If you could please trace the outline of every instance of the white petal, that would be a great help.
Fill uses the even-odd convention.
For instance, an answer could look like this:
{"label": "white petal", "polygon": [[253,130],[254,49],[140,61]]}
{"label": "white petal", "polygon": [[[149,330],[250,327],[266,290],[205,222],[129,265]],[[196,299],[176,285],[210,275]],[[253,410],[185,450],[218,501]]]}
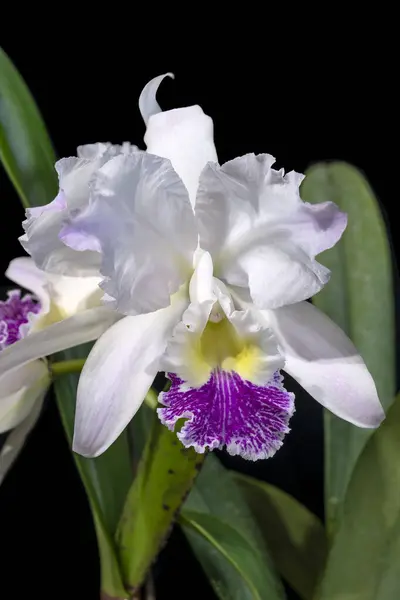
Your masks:
{"label": "white petal", "polygon": [[59,235],[70,215],[71,211],[81,210],[89,203],[89,184],[97,170],[111,158],[122,152],[127,152],[119,146],[99,143],[80,147],[78,151],[79,157],[64,158],[56,163],[56,168],[59,178],[60,192],[54,201],[47,205],[33,208],[27,210],[27,219],[23,224],[26,234],[19,239],[26,251],[31,255],[38,266],[46,271],[73,276],[88,275],[97,275],[101,258],[94,247],[78,253],[64,244]]}
{"label": "white petal", "polygon": [[80,311],[100,305],[103,293],[99,286],[101,279],[100,277],[71,277],[55,274],[47,274],[48,287],[52,301],[61,315],[65,318],[69,317]]}
{"label": "white petal", "polygon": [[49,294],[46,286],[47,284],[47,277],[45,272],[39,269],[31,258],[27,257],[19,257],[10,262],[5,274],[7,278],[14,282],[18,285],[32,292],[39,300],[41,304],[42,312],[46,313],[48,311],[50,304]]}
{"label": "white petal", "polygon": [[197,359],[197,351],[203,331],[209,319],[211,311],[217,300],[214,288],[213,265],[210,253],[197,249],[195,256],[195,270],[189,284],[189,290],[190,304],[183,314],[182,319],[176,326],[165,353],[161,360],[160,369],[177,374],[183,381],[189,381],[195,385],[199,385],[208,379],[210,369],[208,365],[201,364]]}
{"label": "white petal", "polygon": [[300,249],[296,251],[289,245],[278,243],[274,247],[271,238],[269,245],[255,245],[232,260],[227,261],[218,273],[229,284],[243,290],[244,294],[248,288],[253,302],[259,308],[273,308],[292,303],[311,297],[320,291],[330,278],[330,271],[316,261],[311,259]]}
{"label": "white petal", "polygon": [[147,147],[147,152],[167,158],[171,161],[173,167],[180,177],[187,188],[192,205],[194,206],[201,171],[208,161],[217,161],[217,156],[213,138],[213,123],[211,118],[204,114],[199,105],[171,110],[155,114],[149,119],[144,140]]}
{"label": "white petal", "polygon": [[346,216],[333,204],[329,202],[314,206],[302,202],[298,192],[302,176],[293,172],[286,175],[271,168],[275,158],[269,155],[247,155],[229,162],[220,167],[214,163],[206,166],[201,175],[195,210],[199,225],[201,247],[212,253],[215,266],[215,275],[230,285],[249,289],[254,302],[261,308],[273,308],[308,298],[321,289],[328,279],[330,272],[315,260],[316,254],[334,245],[340,237],[346,225]]}
{"label": "white petal", "polygon": [[210,254],[199,249],[196,251],[195,258],[195,269],[190,281],[189,288],[190,301],[193,303],[201,303],[207,300],[216,298],[213,292],[213,262]]}
{"label": "white petal", "polygon": [[42,393],[36,400],[29,414],[8,436],[3,446],[0,451],[0,485],[22,450],[27,438],[37,422],[40,415],[45,395],[47,388],[42,390]]}
{"label": "white petal", "polygon": [[95,143],[78,146],[77,153],[78,158],[82,158],[91,160],[98,159],[103,159],[105,156],[107,160],[112,157],[121,154],[128,154],[138,150],[137,146],[134,145],[129,142],[125,142],[121,145],[115,145],[108,143]]}
{"label": "white petal", "polygon": [[108,330],[97,342],[88,357],[80,378],[77,396],[77,406],[73,450],[85,456],[97,456],[106,450],[116,439],[132,418],[142,403],[159,369],[160,358],[164,351],[173,327],[180,318],[187,301],[179,298],[170,307],[148,314],[125,318]]}
{"label": "white petal", "polygon": [[24,249],[31,255],[38,267],[49,272],[74,275],[80,275],[97,273],[100,260],[99,255],[94,252],[86,252],[78,253],[65,245],[58,236],[68,216],[69,212],[65,202],[65,194],[61,191],[56,199],[48,205],[26,210],[27,218],[23,223],[25,234],[19,238]]}
{"label": "white petal", "polygon": [[0,352],[0,376],[10,370],[34,360],[96,339],[114,323],[121,318],[119,314],[105,307],[98,307],[84,311],[62,321],[50,325],[43,330],[32,332],[24,338],[9,346]]}
{"label": "white petal", "polygon": [[174,79],[174,73],[167,73],[162,75],[161,75],[154,78],[146,84],[141,93],[139,99],[139,109],[141,113],[143,119],[146,125],[147,125],[149,118],[153,115],[163,111],[162,110],[156,100],[156,94],[160,85],[163,80],[167,77]]}
{"label": "white petal", "polygon": [[60,189],[64,192],[67,208],[70,210],[82,209],[86,206],[89,200],[90,184],[93,177],[97,171],[112,158],[120,154],[121,147],[108,144],[99,143],[99,144],[88,145],[79,147],[79,154],[85,158],[74,157],[64,158],[60,160],[56,163],[56,169],[59,177]]}
{"label": "white petal", "polygon": [[112,144],[99,142],[100,143],[95,143],[77,146],[77,157],[90,160],[100,159],[107,151]]}
{"label": "white petal", "polygon": [[193,268],[193,254],[197,246],[198,237],[194,215],[184,186],[168,160],[141,152],[132,155],[116,157],[107,163],[98,173],[91,203],[88,209],[71,222],[71,227],[83,236],[99,239],[103,255],[102,274],[106,277],[102,287],[116,301],[115,305],[118,310],[126,314],[149,312],[168,306],[171,296],[191,275]]}
{"label": "white petal", "polygon": [[372,428],[378,426],[385,416],[379,400],[374,382],[364,362],[352,343],[338,326],[333,323],[330,319],[310,303],[304,302],[298,304],[277,309],[273,311],[265,311],[265,316],[274,329],[285,356],[286,363],[284,369],[293,377],[320,403],[338,416],[360,427]]}
{"label": "white petal", "polygon": [[44,361],[36,360],[22,366],[7,372],[0,376],[0,433],[10,430],[20,424],[31,412],[37,401],[42,399],[49,385],[50,381],[47,365]]}

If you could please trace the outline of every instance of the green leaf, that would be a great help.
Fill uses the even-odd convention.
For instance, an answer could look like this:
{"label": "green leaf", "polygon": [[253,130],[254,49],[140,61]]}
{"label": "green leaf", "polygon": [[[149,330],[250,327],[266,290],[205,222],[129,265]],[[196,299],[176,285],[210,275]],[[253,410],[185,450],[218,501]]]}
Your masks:
{"label": "green leaf", "polygon": [[264,566],[255,548],[234,527],[218,518],[211,515],[198,512],[186,511],[182,516],[182,521],[185,525],[190,527],[216,548],[221,555],[235,568],[247,585],[250,591],[252,599],[257,600],[272,600],[279,597],[278,592],[274,594],[265,590],[263,573],[264,571]]}
{"label": "green leaf", "polygon": [[[125,431],[106,452],[97,458],[91,459],[85,458],[75,453],[73,454],[78,470],[87,493],[94,520],[99,548],[102,580],[101,585],[102,591],[112,597],[119,598],[125,598],[127,594],[123,584],[117,558],[116,549],[113,539],[132,478],[127,435]],[[54,383],[56,398],[62,420],[69,442],[72,443],[76,398],[76,390],[79,377],[78,373],[59,377]],[[85,357],[89,351],[86,345],[81,347],[66,351],[57,355],[57,360],[68,360]]]}
{"label": "green leaf", "polygon": [[268,546],[276,567],[282,576],[300,596],[303,600],[311,600],[317,588],[318,582],[323,572],[327,555],[327,541],[324,528],[320,520],[303,505],[288,494],[273,486],[253,478],[238,473],[234,475],[242,490]]}
{"label": "green leaf", "polygon": [[368,442],[357,464],[346,495],[342,522],[334,541],[321,587],[320,600],[392,600],[400,598],[400,417],[400,396],[398,396],[385,421]]}
{"label": "green leaf", "polygon": [[[226,470],[215,455],[209,454],[191,491],[181,511],[182,518],[177,517],[187,538],[219,598],[223,600],[252,600],[253,596],[248,585],[232,563],[213,545],[184,521],[187,511],[193,511],[205,514],[212,514],[222,519],[229,515],[229,523],[233,522],[235,530],[256,549],[263,572],[265,589],[271,594],[280,588],[279,578],[275,575],[263,540],[259,532],[259,528],[238,487],[233,479],[232,473]],[[141,454],[144,436],[149,435],[149,430],[156,417],[155,412],[146,405],[143,405],[129,426],[134,455],[136,460]]]}
{"label": "green leaf", "polygon": [[138,589],[143,582],[152,563],[156,557],[174,522],[176,515],[202,464],[203,457],[190,448],[184,448],[174,432],[169,431],[157,418],[153,423],[145,449],[140,461],[136,477],[129,492],[121,519],[117,538],[124,577],[130,591]]}
{"label": "green leaf", "polygon": [[136,471],[151,431],[154,421],[158,418],[155,410],[151,408],[144,402],[141,406],[128,426],[128,434],[130,442],[132,460],[134,467],[134,473]]}
{"label": "green leaf", "polygon": [[[262,536],[258,525],[244,499],[240,489],[234,480],[234,474],[223,467],[215,455],[209,454],[192,490],[185,503],[181,513],[180,522],[193,550],[201,564],[219,598],[223,600],[252,600],[258,597],[274,600],[284,598],[281,583],[272,565],[265,542]],[[197,521],[200,529],[190,522],[195,513],[211,517],[229,528],[226,533],[230,539],[243,540],[243,547],[252,549],[251,559],[253,563],[251,572],[243,574],[236,564],[236,559],[226,554],[229,550],[228,538],[217,536],[213,541],[213,534],[209,531],[210,537],[205,536],[200,530],[204,523]],[[254,586],[256,586],[257,592],[260,596],[255,595]]]}
{"label": "green leaf", "polygon": [[208,539],[200,534],[185,521],[185,513],[183,513],[179,520],[186,537],[190,544],[195,555],[202,567],[215,593],[220,600],[253,600],[253,595],[249,587],[240,572],[230,560],[226,558],[225,554],[220,552],[219,548]]}
{"label": "green leaf", "polygon": [[[0,48],[0,158],[14,185],[25,207],[46,204],[56,196],[58,186],[56,173],[54,167],[55,157],[43,120],[25,83],[5,53]],[[125,431],[108,451],[97,459],[86,459],[74,453],[75,461],[88,496],[95,524],[100,554],[102,585],[102,591],[112,597],[127,597],[122,581],[113,539],[122,509],[132,478],[128,439]],[[61,376],[55,383],[55,391],[59,410],[68,439],[72,441],[78,375]],[[82,347],[58,354],[58,360],[65,360],[86,357],[89,349]]]}
{"label": "green leaf", "polygon": [[42,118],[31,94],[22,78],[4,51],[0,49],[0,159],[25,207],[42,205],[51,201],[57,193],[58,185],[56,172],[54,168],[55,158],[54,152]]}
{"label": "green leaf", "polygon": [[[303,199],[309,202],[332,201],[348,214],[348,226],[341,241],[333,248],[320,255],[318,260],[332,270],[331,282],[312,300],[314,304],[333,319],[350,337],[361,354],[374,378],[382,404],[386,409],[390,406],[395,392],[394,301],[391,256],[385,227],[377,200],[364,176],[354,167],[345,163],[334,162],[317,164],[308,170],[301,190]],[[328,531],[332,534],[336,529],[341,517],[343,500],[354,466],[372,431],[358,428],[339,419],[325,410],[325,499]]]}

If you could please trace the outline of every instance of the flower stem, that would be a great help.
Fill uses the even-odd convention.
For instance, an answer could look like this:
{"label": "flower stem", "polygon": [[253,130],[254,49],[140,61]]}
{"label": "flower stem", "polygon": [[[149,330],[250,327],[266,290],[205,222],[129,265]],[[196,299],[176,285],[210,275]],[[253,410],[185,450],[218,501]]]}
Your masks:
{"label": "flower stem", "polygon": [[72,359],[70,360],[55,362],[50,365],[50,369],[52,376],[58,376],[71,373],[80,372],[85,364],[85,359]]}

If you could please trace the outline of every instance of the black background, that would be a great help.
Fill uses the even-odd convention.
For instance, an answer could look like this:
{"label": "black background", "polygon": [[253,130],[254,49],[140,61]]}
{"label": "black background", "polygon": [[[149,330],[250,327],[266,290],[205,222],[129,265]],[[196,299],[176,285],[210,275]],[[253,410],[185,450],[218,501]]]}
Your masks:
{"label": "black background", "polygon": [[[377,42],[376,24],[359,26],[357,39],[345,19],[324,40],[324,29],[293,40],[284,27],[284,13],[279,21],[265,21],[263,42],[256,48],[251,31],[246,31],[247,43],[234,30],[221,51],[210,50],[210,39],[215,39],[215,30],[205,29],[200,36],[194,32],[190,44],[180,39],[179,27],[160,48],[154,48],[152,36],[140,42],[132,35],[115,41],[96,35],[94,23],[84,38],[76,39],[73,27],[66,34],[55,30],[29,44],[22,35],[6,36],[0,41],[24,77],[41,110],[59,157],[76,154],[76,145],[98,141],[131,141],[143,147],[144,127],[137,106],[138,95],[149,78],[173,70],[177,79],[164,81],[157,99],[164,110],[197,103],[214,119],[216,144],[220,163],[248,152],[269,152],[277,158],[277,166],[301,171],[317,160],[342,159],[363,169],[382,203],[395,245],[394,228],[398,198],[398,135],[394,107],[397,101],[390,36]],[[95,537],[86,498],[73,464],[55,408],[50,399],[22,455],[0,489],[0,532],[1,572],[0,599],[24,600],[34,594],[42,598],[98,600],[98,570]],[[297,409],[286,443],[273,459],[254,464],[222,455],[225,464],[281,486],[323,518],[322,489],[323,457],[321,408],[305,393],[297,393]],[[215,598],[179,531],[175,531],[154,569],[158,599],[171,598],[178,600]],[[0,171],[0,245],[0,273],[4,273],[10,259],[24,254],[16,238],[21,234],[22,207],[4,173]],[[278,36],[271,38],[272,28],[279,27]],[[9,285],[3,276],[0,285]],[[293,391],[299,389],[290,381]]]}

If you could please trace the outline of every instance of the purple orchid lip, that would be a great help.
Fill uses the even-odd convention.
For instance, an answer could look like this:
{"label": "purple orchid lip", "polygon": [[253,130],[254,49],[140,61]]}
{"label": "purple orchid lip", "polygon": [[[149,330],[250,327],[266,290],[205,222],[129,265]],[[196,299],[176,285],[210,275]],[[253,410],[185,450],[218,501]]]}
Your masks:
{"label": "purple orchid lip", "polygon": [[218,370],[213,372],[207,383],[197,389],[188,387],[180,378],[173,374],[168,374],[172,384],[170,390],[161,394],[159,400],[165,407],[157,410],[161,422],[172,430],[179,419],[187,419],[177,436],[186,447],[193,446],[197,452],[203,452],[207,449],[222,449],[225,445],[229,454],[238,455],[250,460],[270,458],[281,447],[284,437],[289,431],[288,423],[294,411],[294,394],[287,392],[282,383],[283,379],[278,370],[265,386],[259,386],[242,379],[237,373]]}
{"label": "purple orchid lip", "polygon": [[28,323],[30,314],[36,314],[40,311],[41,307],[40,303],[30,294],[26,294],[21,298],[21,290],[13,290],[8,293],[8,299],[4,301],[0,301],[0,350],[12,344],[21,339],[21,326]]}

